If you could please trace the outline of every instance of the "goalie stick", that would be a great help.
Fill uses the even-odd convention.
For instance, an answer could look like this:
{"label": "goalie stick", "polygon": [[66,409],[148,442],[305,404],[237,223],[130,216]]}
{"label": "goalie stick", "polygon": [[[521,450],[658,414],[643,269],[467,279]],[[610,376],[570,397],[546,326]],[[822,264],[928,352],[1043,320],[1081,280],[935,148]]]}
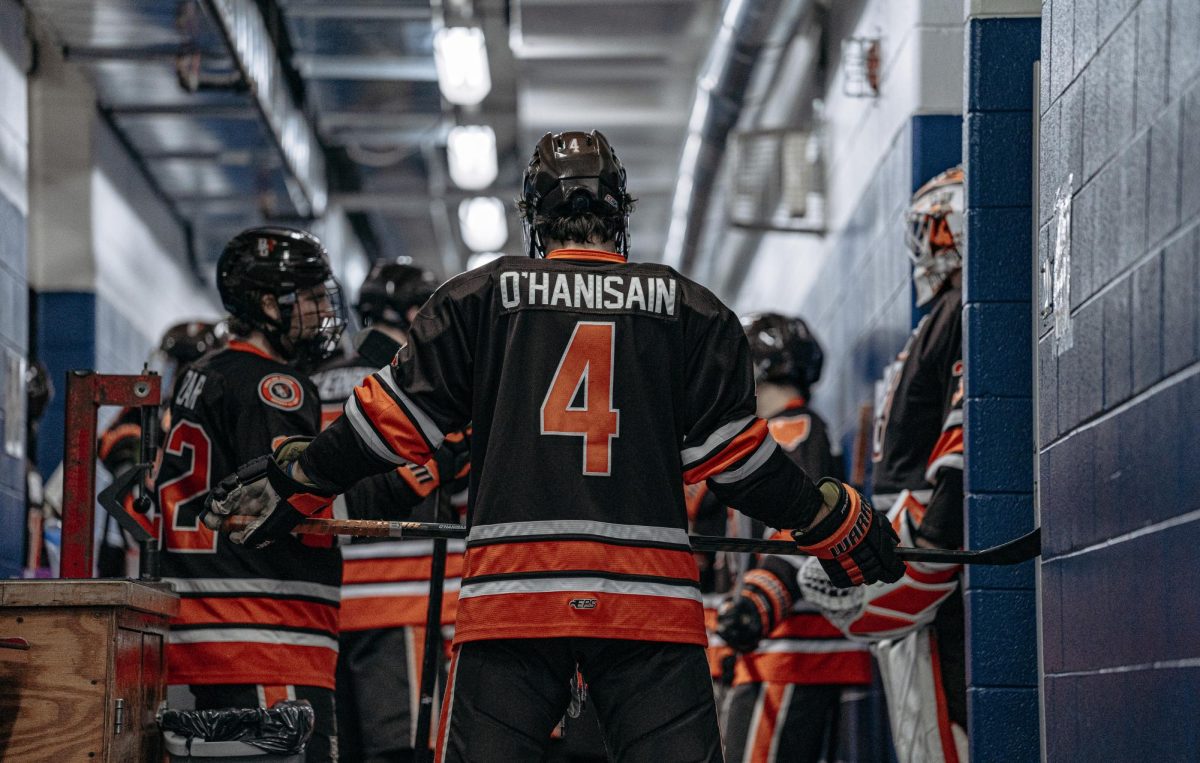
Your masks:
{"label": "goalie stick", "polygon": [[[310,519],[301,522],[294,528],[294,532],[325,535],[349,535],[366,537],[466,539],[467,527],[455,524],[373,520]],[[897,546],[896,553],[902,560],[949,564],[1000,565],[1017,564],[1039,556],[1041,551],[1040,527],[1015,539],[993,547],[974,550],[957,550]],[[783,540],[761,540],[698,535],[689,535],[692,550],[787,555],[806,555],[794,543]],[[233,516],[225,519],[223,529],[228,532],[243,527],[254,518],[246,516]]]}

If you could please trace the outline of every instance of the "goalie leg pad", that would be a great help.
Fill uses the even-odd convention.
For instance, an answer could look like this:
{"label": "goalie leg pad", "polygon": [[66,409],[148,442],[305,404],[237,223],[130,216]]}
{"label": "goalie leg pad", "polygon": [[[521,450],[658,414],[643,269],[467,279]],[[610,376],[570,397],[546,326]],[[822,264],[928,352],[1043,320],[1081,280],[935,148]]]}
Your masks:
{"label": "goalie leg pad", "polygon": [[900,763],[968,763],[967,740],[964,728],[950,721],[941,677],[936,638],[931,628],[923,628],[899,639],[879,643],[872,646],[880,671],[886,695],[890,724],[897,758]]}

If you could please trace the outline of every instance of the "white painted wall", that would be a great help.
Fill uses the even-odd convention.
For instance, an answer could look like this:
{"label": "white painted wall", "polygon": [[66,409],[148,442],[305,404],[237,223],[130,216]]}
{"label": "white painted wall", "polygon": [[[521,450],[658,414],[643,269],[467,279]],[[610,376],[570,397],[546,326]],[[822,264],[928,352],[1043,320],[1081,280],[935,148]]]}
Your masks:
{"label": "white painted wall", "polygon": [[[843,5],[832,3],[833,28],[848,28],[847,37],[881,37],[883,75],[878,98],[853,98],[844,94],[845,70],[839,60],[823,99],[825,104],[826,196],[827,234],[823,240],[797,234],[772,234],[764,238],[747,279],[733,302],[739,310],[757,310],[760,303],[795,310],[808,301],[809,293],[832,250],[829,244],[836,241],[862,200],[864,191],[914,114],[961,114],[963,93],[963,0],[870,0],[852,26],[837,15],[847,11]],[[788,253],[797,252],[800,262],[792,262]],[[832,44],[832,50],[840,50],[839,40]]]}

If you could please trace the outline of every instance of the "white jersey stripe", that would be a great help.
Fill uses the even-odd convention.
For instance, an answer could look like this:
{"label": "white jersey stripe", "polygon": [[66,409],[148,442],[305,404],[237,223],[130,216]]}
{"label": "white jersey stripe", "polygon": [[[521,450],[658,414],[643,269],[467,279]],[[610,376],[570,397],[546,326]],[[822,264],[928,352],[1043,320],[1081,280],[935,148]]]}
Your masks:
{"label": "white jersey stripe", "polygon": [[336,638],[317,634],[278,630],[267,628],[228,628],[215,627],[209,628],[182,630],[171,629],[168,640],[172,644],[230,643],[255,643],[324,648],[338,652],[338,642]]}
{"label": "white jersey stripe", "polygon": [[756,450],[743,465],[738,468],[720,473],[711,477],[713,481],[722,484],[727,484],[737,482],[751,475],[766,462],[778,447],[777,443],[769,434]]}
{"label": "white jersey stripe", "polygon": [[[377,583],[346,584],[343,588],[342,595],[344,601],[354,599],[374,597],[397,596],[428,596],[430,588],[430,581],[409,581],[405,582]],[[460,590],[461,578],[449,578],[444,581],[443,589],[446,593]]]}
{"label": "white jersey stripe", "polygon": [[560,535],[586,535],[617,540],[663,543],[685,546],[690,545],[686,530],[679,528],[619,524],[586,520],[547,520],[485,525],[478,525],[471,528],[467,539],[468,543],[480,541],[531,536]]}
{"label": "white jersey stripe", "polygon": [[759,647],[754,650],[753,654],[775,654],[794,653],[825,654],[845,652],[868,652],[868,644],[854,642],[842,639],[815,640],[805,639],[768,639],[760,643]]}
{"label": "white jersey stripe", "polygon": [[165,582],[172,583],[177,593],[219,594],[235,594],[249,597],[266,595],[273,596],[300,596],[324,600],[336,606],[340,599],[340,587],[301,581],[290,581],[271,579],[233,578],[164,578]]}
{"label": "white jersey stripe", "polygon": [[[431,556],[433,552],[433,540],[408,540],[403,541],[351,544],[342,548],[343,559],[350,560],[383,559],[396,557],[407,558],[426,556]],[[448,540],[447,545],[447,552],[453,554],[465,553],[466,545],[464,540]]]}
{"label": "white jersey stripe", "polygon": [[964,459],[962,453],[951,453],[939,457],[930,464],[927,469],[925,475],[925,479],[930,482],[935,481],[938,473],[942,468],[954,469],[962,471],[964,467]]}
{"label": "white jersey stripe", "polygon": [[429,415],[424,412],[410,397],[406,395],[397,383],[393,375],[394,367],[390,365],[380,370],[379,375],[387,384],[393,394],[398,397],[412,417],[414,425],[418,426],[430,444],[431,450],[435,450],[444,442],[445,436]]}
{"label": "white jersey stripe", "polygon": [[360,439],[376,457],[388,463],[399,465],[407,463],[388,448],[362,411],[356,397],[352,395],[347,401],[344,408],[344,412],[352,427]]}
{"label": "white jersey stripe", "polygon": [[754,420],[755,416],[748,416],[741,419],[728,422],[714,430],[702,444],[685,449],[681,451],[681,460],[685,467],[696,462],[702,461],[711,453],[717,450],[743,430]]}
{"label": "white jersey stripe", "polygon": [[701,595],[694,587],[657,583],[590,577],[556,577],[495,581],[475,583],[469,581],[463,584],[459,594],[460,600],[483,596],[518,594],[560,593],[564,592],[598,593],[651,596],[692,600],[701,603]]}

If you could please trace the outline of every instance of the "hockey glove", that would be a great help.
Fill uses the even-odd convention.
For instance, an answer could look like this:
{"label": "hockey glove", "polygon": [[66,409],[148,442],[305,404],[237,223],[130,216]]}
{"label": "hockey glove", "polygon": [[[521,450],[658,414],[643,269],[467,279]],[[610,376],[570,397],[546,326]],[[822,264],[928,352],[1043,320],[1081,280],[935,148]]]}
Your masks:
{"label": "hockey glove", "polygon": [[236,515],[255,516],[255,520],[244,528],[231,532],[229,537],[235,543],[261,549],[287,535],[301,521],[329,504],[333,497],[313,491],[314,485],[298,481],[292,477],[292,468],[312,438],[293,437],[284,441],[271,456],[260,457],[245,464],[209,492],[203,521],[210,529],[219,530],[225,517]]}
{"label": "hockey glove", "polygon": [[830,478],[824,478],[818,484],[826,506],[832,510],[824,519],[806,530],[794,530],[793,535],[800,549],[817,557],[833,583],[841,588],[880,581],[893,582],[905,574],[905,564],[893,552],[900,541],[886,518],[877,514],[863,496],[850,486]]}
{"label": "hockey glove", "polygon": [[746,652],[754,650],[762,638],[773,630],[791,608],[792,598],[786,588],[772,572],[757,567],[746,573],[742,590],[730,600],[724,603],[718,611],[717,632],[728,645],[738,651]]}

